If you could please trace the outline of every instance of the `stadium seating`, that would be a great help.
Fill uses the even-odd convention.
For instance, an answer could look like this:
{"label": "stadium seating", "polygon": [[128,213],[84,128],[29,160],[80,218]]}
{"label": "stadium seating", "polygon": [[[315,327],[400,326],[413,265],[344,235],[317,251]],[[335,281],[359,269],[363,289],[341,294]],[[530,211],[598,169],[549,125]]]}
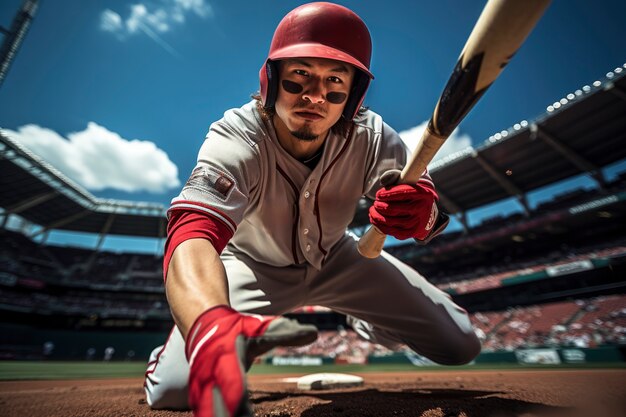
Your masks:
{"label": "stadium seating", "polygon": [[[523,307],[512,308],[506,311],[473,313],[470,317],[476,331],[483,343],[483,351],[513,350],[521,348],[567,346],[587,347],[608,344],[626,344],[626,295],[600,297],[586,300],[568,301]],[[362,340],[354,331],[340,328],[336,331],[322,331],[315,343],[301,347],[278,347],[269,352],[264,356],[321,356],[332,357],[339,361],[354,362],[370,355],[383,356],[400,351],[410,351],[405,345],[393,350]],[[570,320],[580,317],[574,321]]]}
{"label": "stadium seating", "polygon": [[[35,323],[40,316],[116,318],[150,320],[165,324],[172,321],[164,293],[161,255],[96,251],[84,248],[43,244],[32,240],[20,232],[0,229],[0,311],[27,315]],[[416,267],[432,282],[454,295],[468,295],[494,290],[516,277],[538,273],[576,262],[624,258],[626,251],[626,237],[617,223],[608,224],[609,234],[603,229],[584,231],[578,239],[579,230],[573,230],[567,239],[538,239],[527,244],[491,244],[491,239],[498,239],[502,230],[540,230],[553,227],[549,215],[608,192],[624,191],[626,187],[626,172],[608,185],[608,190],[574,190],[539,204],[529,218],[519,213],[487,219],[466,234],[461,231],[445,234],[426,247],[407,245],[391,248],[390,252]],[[471,319],[486,351],[511,350],[523,347],[552,346],[594,346],[608,344],[626,344],[626,296],[620,295],[618,286],[615,295],[599,297],[584,294],[565,301],[542,303],[525,300],[527,305],[494,311],[487,307],[471,314]],[[339,328],[334,331],[322,331],[317,342],[305,347],[294,349],[276,349],[267,355],[317,355],[333,357],[340,361],[357,362],[370,355],[389,355],[393,351],[362,340],[350,329]],[[330,314],[327,308],[306,305],[293,313],[311,316],[311,322],[315,323],[315,315]],[[481,253],[473,250],[484,246],[489,248]]]}

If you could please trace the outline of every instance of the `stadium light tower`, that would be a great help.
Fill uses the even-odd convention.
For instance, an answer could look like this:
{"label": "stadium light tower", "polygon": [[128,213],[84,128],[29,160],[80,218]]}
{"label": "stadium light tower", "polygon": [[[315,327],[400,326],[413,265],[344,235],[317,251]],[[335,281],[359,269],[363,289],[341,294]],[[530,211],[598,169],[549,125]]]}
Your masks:
{"label": "stadium light tower", "polygon": [[3,81],[14,58],[27,32],[31,22],[38,8],[38,0],[24,0],[21,7],[16,14],[11,25],[10,30],[0,26],[0,30],[4,35],[4,39],[0,48],[0,88],[2,85]]}

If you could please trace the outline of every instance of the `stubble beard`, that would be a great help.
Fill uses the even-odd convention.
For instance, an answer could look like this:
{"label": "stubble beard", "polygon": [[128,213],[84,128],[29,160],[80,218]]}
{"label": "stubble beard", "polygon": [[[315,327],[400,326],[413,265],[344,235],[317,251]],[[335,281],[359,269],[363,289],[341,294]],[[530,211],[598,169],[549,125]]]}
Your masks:
{"label": "stubble beard", "polygon": [[300,140],[307,142],[313,142],[319,138],[319,135],[313,133],[311,129],[307,126],[304,126],[294,131],[290,131],[291,135]]}

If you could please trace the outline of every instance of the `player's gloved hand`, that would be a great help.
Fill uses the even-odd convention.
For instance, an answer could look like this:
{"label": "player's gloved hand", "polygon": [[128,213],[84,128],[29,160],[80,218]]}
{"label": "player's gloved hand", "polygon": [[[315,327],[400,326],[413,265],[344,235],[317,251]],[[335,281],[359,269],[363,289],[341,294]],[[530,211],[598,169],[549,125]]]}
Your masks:
{"label": "player's gloved hand", "polygon": [[317,329],[311,325],[303,325],[295,321],[280,317],[242,314],[225,305],[211,308],[200,315],[190,330],[186,343],[186,353],[190,366],[189,389],[189,401],[195,416],[206,417],[229,417],[254,416],[249,402],[245,373],[252,364],[255,357],[279,345],[290,346],[298,346],[312,343],[317,337]]}
{"label": "player's gloved hand", "polygon": [[[376,199],[369,210],[370,222],[382,232],[401,240],[412,238],[424,241],[432,231],[439,215],[437,206],[438,196],[431,182],[423,179],[414,184],[401,184],[385,186],[376,192]],[[392,170],[385,173],[381,178],[381,184],[394,184],[399,175],[399,170]]]}

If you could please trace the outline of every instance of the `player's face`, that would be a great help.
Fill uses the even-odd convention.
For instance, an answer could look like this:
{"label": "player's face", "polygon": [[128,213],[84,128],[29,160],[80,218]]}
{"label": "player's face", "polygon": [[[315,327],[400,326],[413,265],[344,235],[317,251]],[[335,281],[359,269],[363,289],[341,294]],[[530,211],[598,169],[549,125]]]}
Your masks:
{"label": "player's face", "polygon": [[292,135],[300,140],[313,141],[320,137],[324,137],[326,133],[340,118],[346,103],[354,75],[354,68],[350,65],[335,60],[316,58],[295,58],[281,61],[279,65],[279,83],[277,99],[275,106],[276,114]]}

